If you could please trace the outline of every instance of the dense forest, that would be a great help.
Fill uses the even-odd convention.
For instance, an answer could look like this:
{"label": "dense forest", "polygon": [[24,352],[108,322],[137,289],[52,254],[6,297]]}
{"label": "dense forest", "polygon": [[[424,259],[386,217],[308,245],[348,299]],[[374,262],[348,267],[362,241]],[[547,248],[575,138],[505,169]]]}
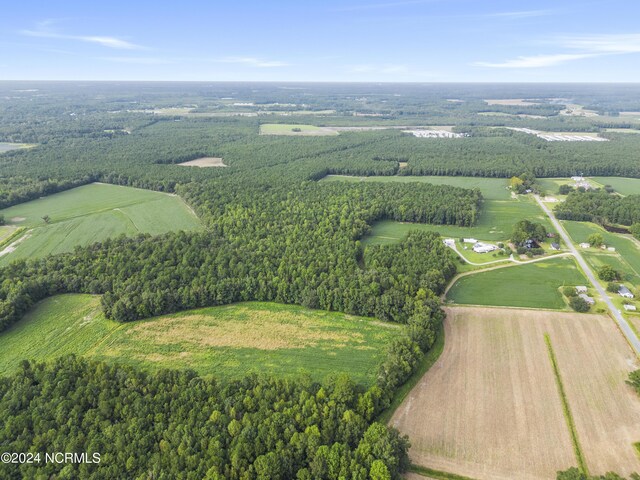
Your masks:
{"label": "dense forest", "polygon": [[624,197],[606,192],[605,190],[587,191],[577,190],[569,193],[565,202],[558,204],[555,209],[558,218],[567,220],[590,221],[603,225],[618,224],[629,226],[640,222],[640,195],[632,195]]}
{"label": "dense forest", "polygon": [[3,464],[2,478],[82,478],[289,479],[326,479],[349,478],[356,480],[396,478],[407,465],[408,441],[393,430],[372,421],[377,411],[377,386],[364,393],[345,376],[338,376],[323,385],[302,381],[252,377],[225,385],[199,378],[191,371],[163,371],[150,375],[129,367],[90,362],[74,357],[65,357],[49,365],[25,362],[14,376],[0,379],[0,411],[4,412],[0,426],[0,444],[3,450],[15,452],[70,451],[100,454],[100,463],[58,464]]}

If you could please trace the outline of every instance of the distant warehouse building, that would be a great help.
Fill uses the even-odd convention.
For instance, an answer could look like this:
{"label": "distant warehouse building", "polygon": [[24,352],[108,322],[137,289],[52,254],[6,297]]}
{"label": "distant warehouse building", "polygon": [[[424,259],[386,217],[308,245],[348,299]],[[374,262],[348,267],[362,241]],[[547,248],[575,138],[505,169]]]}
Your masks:
{"label": "distant warehouse building", "polygon": [[635,311],[637,310],[635,305],[627,304],[626,304],[622,307],[624,307],[625,311]]}

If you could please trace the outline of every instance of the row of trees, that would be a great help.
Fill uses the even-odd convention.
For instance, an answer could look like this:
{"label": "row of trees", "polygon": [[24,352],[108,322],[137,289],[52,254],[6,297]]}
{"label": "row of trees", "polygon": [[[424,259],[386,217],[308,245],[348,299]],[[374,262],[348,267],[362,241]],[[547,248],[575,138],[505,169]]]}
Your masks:
{"label": "row of trees", "polygon": [[575,190],[568,195],[566,201],[559,204],[554,208],[558,218],[567,220],[590,221],[603,225],[612,224],[620,224],[629,226],[640,222],[640,195],[631,195],[624,197],[609,193],[603,190],[583,191]]}

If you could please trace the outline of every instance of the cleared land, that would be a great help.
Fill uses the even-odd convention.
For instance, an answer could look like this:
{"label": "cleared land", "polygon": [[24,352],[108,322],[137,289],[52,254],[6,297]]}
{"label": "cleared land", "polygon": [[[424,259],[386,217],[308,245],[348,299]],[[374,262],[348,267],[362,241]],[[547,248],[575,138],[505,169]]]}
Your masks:
{"label": "cleared land", "polygon": [[211,157],[205,157],[177,164],[183,166],[192,166],[204,168],[209,167],[228,167],[223,162],[223,158]]}
{"label": "cleared land", "polygon": [[640,194],[640,179],[633,178],[617,177],[593,177],[593,179],[600,184],[605,185],[611,185],[615,190],[617,192],[623,195],[629,195]]}
{"label": "cleared land", "polygon": [[16,143],[0,142],[0,154],[6,152],[13,150],[15,150],[25,148],[31,148],[35,146],[36,145],[30,144]]}
{"label": "cleared land", "polygon": [[11,372],[25,358],[44,360],[71,353],[87,356],[96,359],[126,363],[151,368],[190,368],[202,375],[211,375],[222,379],[239,378],[251,372],[284,375],[308,374],[317,381],[333,372],[346,372],[358,382],[371,383],[390,339],[401,332],[400,326],[340,313],[311,310],[296,306],[254,302],[193,310],[125,324],[107,320],[101,312],[99,297],[86,295],[60,295],[41,302],[16,325],[0,335],[0,374]]}
{"label": "cleared land", "polygon": [[409,395],[391,420],[391,424],[410,436],[412,445],[409,455],[415,464],[481,479],[502,480],[536,480],[555,478],[555,471],[577,465],[544,338],[545,333],[549,333],[586,462],[592,474],[601,474],[613,470],[625,475],[640,470],[640,463],[632,444],[640,439],[640,399],[625,382],[628,372],[637,367],[637,361],[608,317],[567,313],[485,308],[447,308],[445,349],[440,358]]}
{"label": "cleared land", "polygon": [[615,248],[615,252],[594,248],[585,249],[579,248],[584,255],[586,260],[596,269],[605,263],[624,273],[625,280],[636,284],[640,284],[640,246],[628,235],[616,234],[608,232],[598,225],[588,222],[564,221],[562,223],[567,232],[576,243],[586,242],[589,235],[594,233],[598,233],[602,235],[606,245],[611,246]]}
{"label": "cleared land", "polygon": [[524,106],[539,105],[541,102],[536,102],[528,101],[525,99],[485,99],[484,101],[489,105],[496,105],[519,106]]}
{"label": "cleared land", "polygon": [[338,135],[338,132],[329,128],[313,126],[314,125],[290,124],[262,124],[260,127],[260,135],[280,135],[303,136],[323,136]]}
{"label": "cleared land", "polygon": [[439,232],[443,236],[457,239],[463,237],[471,237],[485,241],[495,242],[508,240],[511,235],[514,224],[521,220],[527,219],[541,223],[550,231],[554,230],[547,218],[535,203],[528,199],[520,200],[488,200],[484,202],[477,222],[474,227],[461,227],[445,225],[432,225],[412,223],[406,223],[389,220],[380,221],[373,225],[371,232],[362,242],[366,244],[382,244],[398,242],[404,238],[410,230],[433,231]]}
{"label": "cleared land", "polygon": [[564,285],[588,285],[588,281],[571,257],[561,257],[524,265],[519,265],[496,269],[462,277],[451,287],[447,294],[447,300],[453,303],[475,305],[502,306],[532,308],[561,309],[567,308],[561,294],[558,289]]}
{"label": "cleared land", "polygon": [[[17,227],[25,227],[24,237],[12,253],[0,257],[0,265],[17,259],[41,257],[46,255],[70,251],[76,246],[89,244],[122,234],[133,235],[140,233],[159,234],[174,230],[193,230],[201,228],[200,221],[186,204],[178,197],[173,195],[128,187],[102,184],[91,184],[14,206],[0,211],[10,225]],[[44,216],[49,216],[49,224],[42,220]]]}

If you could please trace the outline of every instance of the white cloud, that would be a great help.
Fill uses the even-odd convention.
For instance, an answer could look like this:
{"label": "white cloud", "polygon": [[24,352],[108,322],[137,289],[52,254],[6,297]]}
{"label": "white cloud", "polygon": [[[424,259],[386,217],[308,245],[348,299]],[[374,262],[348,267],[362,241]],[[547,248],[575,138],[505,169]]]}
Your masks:
{"label": "white cloud", "polygon": [[494,68],[540,68],[556,66],[567,62],[602,56],[640,53],[640,34],[604,34],[600,35],[587,35],[558,38],[552,42],[556,47],[568,50],[579,51],[579,53],[560,53],[523,56],[501,62],[474,62],[472,66]]}
{"label": "white cloud", "polygon": [[242,64],[253,67],[262,68],[271,68],[286,67],[290,65],[290,64],[282,61],[266,60],[259,59],[254,57],[227,57],[217,60],[222,63],[231,63]]}
{"label": "white cloud", "polygon": [[116,49],[133,50],[146,49],[144,47],[116,37],[95,35],[72,35],[55,32],[48,27],[57,21],[49,19],[38,23],[36,30],[21,30],[20,33],[27,36],[34,37],[70,40],[96,44],[106,47]]}
{"label": "white cloud", "polygon": [[588,35],[572,37],[566,37],[561,40],[563,45],[567,48],[585,50],[593,52],[612,54],[635,53],[640,53],[640,34],[611,34],[609,35]]}
{"label": "white cloud", "polygon": [[473,66],[495,68],[538,68],[556,66],[571,61],[597,56],[597,54],[553,54],[549,55],[521,56],[513,59],[498,63],[486,62],[476,62],[472,64]]}

